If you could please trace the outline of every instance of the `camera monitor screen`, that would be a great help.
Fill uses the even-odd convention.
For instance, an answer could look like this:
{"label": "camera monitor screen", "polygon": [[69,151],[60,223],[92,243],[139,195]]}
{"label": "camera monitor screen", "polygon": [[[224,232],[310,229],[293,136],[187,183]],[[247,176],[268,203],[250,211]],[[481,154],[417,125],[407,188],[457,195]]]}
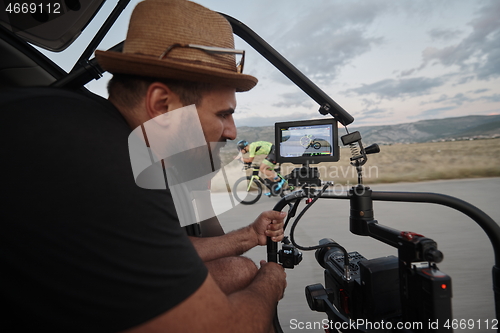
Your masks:
{"label": "camera monitor screen", "polygon": [[335,162],[339,160],[338,131],[337,121],[331,117],[330,119],[299,121],[275,123],[276,156],[279,163],[310,164],[315,164],[323,162]]}

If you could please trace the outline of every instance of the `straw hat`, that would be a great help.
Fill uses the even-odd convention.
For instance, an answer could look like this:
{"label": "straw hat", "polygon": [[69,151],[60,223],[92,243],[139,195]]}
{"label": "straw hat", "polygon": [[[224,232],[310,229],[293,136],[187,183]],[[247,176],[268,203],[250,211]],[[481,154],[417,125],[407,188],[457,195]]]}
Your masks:
{"label": "straw hat", "polygon": [[232,29],[228,21],[219,14],[193,2],[182,0],[146,0],[136,6],[131,17],[128,32],[122,52],[102,51],[96,51],[96,58],[102,68],[112,73],[131,74],[135,75],[213,83],[235,87],[237,91],[247,91],[253,88],[258,81],[255,77],[237,72],[236,55],[210,52],[190,46],[203,46],[234,49],[234,42]]}

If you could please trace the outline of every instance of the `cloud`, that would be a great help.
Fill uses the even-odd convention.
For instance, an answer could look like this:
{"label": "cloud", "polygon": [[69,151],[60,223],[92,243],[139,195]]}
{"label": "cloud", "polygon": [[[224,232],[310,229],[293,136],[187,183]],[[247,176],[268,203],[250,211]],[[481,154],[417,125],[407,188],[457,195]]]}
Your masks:
{"label": "cloud", "polygon": [[500,102],[500,94],[496,93],[498,94],[489,95],[491,96],[486,96],[478,98],[480,100],[488,102]]}
{"label": "cloud", "polygon": [[311,99],[311,98],[303,94],[295,93],[285,93],[280,95],[283,97],[283,100],[279,102],[273,104],[272,106],[280,108],[303,107],[305,107],[310,108],[314,106],[314,104]]}
{"label": "cloud", "polygon": [[364,116],[377,115],[387,113],[387,110],[385,109],[370,109],[372,110],[367,110],[362,112],[362,113]]}
{"label": "cloud", "polygon": [[[347,31],[338,31],[326,36],[318,36],[308,39],[307,42],[301,44],[301,47],[295,50],[291,49],[287,50],[287,54],[291,54],[291,61],[307,76],[315,82],[322,83],[330,83],[339,73],[342,68],[349,63],[356,57],[365,53],[371,50],[372,45],[381,43],[382,38],[369,38],[364,36],[362,31],[358,30],[349,30]],[[319,51],[322,47],[325,51],[323,52]]]}
{"label": "cloud", "polygon": [[424,105],[434,103],[440,103],[445,102],[449,100],[449,96],[446,94],[441,94],[438,98],[428,101],[423,101],[419,104],[422,105]]}
{"label": "cloud", "polygon": [[412,69],[408,70],[405,70],[401,71],[400,75],[403,76],[409,76],[414,73],[417,69]]}
{"label": "cloud", "polygon": [[448,41],[454,39],[463,33],[462,32],[462,31],[454,29],[446,29],[434,28],[436,29],[431,29],[428,33],[434,42],[436,40],[443,41]]}
{"label": "cloud", "polygon": [[258,116],[257,115],[248,117],[239,117],[235,118],[235,123],[237,127],[248,126],[252,127],[255,126],[274,126],[274,123],[278,122],[293,121],[303,120],[318,119],[323,119],[330,116],[323,116],[318,112],[297,112],[284,115]]}
{"label": "cloud", "polygon": [[475,100],[466,96],[466,95],[462,93],[458,93],[451,97],[450,97],[446,94],[442,94],[439,98],[425,102],[421,102],[420,104],[422,105],[434,103],[439,103],[446,104],[461,105],[467,102],[472,102]]}
{"label": "cloud", "polygon": [[451,110],[455,109],[457,107],[451,106],[447,107],[435,108],[423,111],[416,115],[407,117],[410,119],[425,119],[432,118],[436,116]]}
{"label": "cloud", "polygon": [[[459,106],[465,103],[471,103],[479,101],[490,102],[494,103],[496,102],[500,102],[500,94],[496,93],[488,96],[483,96],[475,98],[468,97],[465,93],[458,93],[451,97],[446,94],[442,94],[439,98],[419,103],[422,105],[437,103],[448,105],[454,105]],[[489,89],[482,89],[471,92],[475,94],[484,92],[489,91]]]}
{"label": "cloud", "polygon": [[490,0],[477,12],[476,16],[470,23],[473,29],[471,33],[457,44],[441,48],[431,47],[426,48],[422,53],[423,59],[423,63],[421,67],[424,67],[432,61],[436,61],[445,67],[454,66],[458,66],[461,71],[470,72],[474,73],[476,78],[480,80],[488,80],[500,76],[500,1],[496,0]]}
{"label": "cloud", "polygon": [[436,78],[416,77],[418,78],[398,79],[386,79],[370,84],[363,84],[361,87],[349,89],[343,92],[345,94],[368,95],[373,94],[380,99],[395,99],[399,98],[420,96],[429,93],[433,88],[441,86],[445,83],[442,78]]}
{"label": "cloud", "polygon": [[[281,54],[286,54],[288,59],[302,72],[314,82],[323,83],[329,83],[338,75],[340,70],[354,59],[368,52],[376,45],[383,43],[383,37],[369,36],[367,32],[369,26],[379,14],[384,13],[389,1],[351,2],[326,1],[321,3],[321,12],[317,6],[310,8],[305,7],[299,16],[294,17],[287,22],[288,29],[284,28],[274,44]],[[275,75],[272,79],[285,83],[282,76]]]}
{"label": "cloud", "polygon": [[395,113],[387,109],[379,108],[373,108],[375,109],[370,109],[361,111],[356,117],[356,125],[354,126],[359,126],[363,124],[367,124],[372,123],[373,119],[378,120],[385,119],[393,115]]}
{"label": "cloud", "polygon": [[456,105],[462,105],[465,103],[473,101],[473,100],[468,97],[464,94],[462,93],[458,93],[450,99],[451,103],[455,104]]}
{"label": "cloud", "polygon": [[489,91],[492,89],[483,88],[485,89],[478,89],[473,91],[469,91],[475,94],[478,94]]}
{"label": "cloud", "polygon": [[364,105],[366,109],[374,108],[378,108],[378,107],[381,103],[381,101],[379,100],[374,99],[370,98],[363,98],[359,99],[362,104],[363,105]]}
{"label": "cloud", "polygon": [[457,84],[466,84],[474,80],[475,76],[473,75],[469,75],[467,76],[459,77],[458,80]]}

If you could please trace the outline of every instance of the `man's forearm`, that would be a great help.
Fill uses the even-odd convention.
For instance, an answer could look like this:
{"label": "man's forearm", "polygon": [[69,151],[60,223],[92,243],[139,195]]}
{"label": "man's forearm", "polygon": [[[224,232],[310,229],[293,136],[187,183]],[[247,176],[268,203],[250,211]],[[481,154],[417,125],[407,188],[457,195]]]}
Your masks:
{"label": "man's forearm", "polygon": [[259,244],[258,243],[257,236],[251,226],[248,226],[221,236],[213,237],[190,237],[191,240],[200,257],[205,262],[229,256],[238,256]]}
{"label": "man's forearm", "polygon": [[266,333],[270,331],[278,300],[282,298],[284,289],[286,285],[286,275],[283,268],[273,263],[265,263],[251,284],[245,289],[227,295],[223,293],[209,274],[203,284],[188,298],[173,308],[159,316],[126,332],[129,333],[161,333],[166,331],[176,333],[191,331],[206,331],[224,333]]}

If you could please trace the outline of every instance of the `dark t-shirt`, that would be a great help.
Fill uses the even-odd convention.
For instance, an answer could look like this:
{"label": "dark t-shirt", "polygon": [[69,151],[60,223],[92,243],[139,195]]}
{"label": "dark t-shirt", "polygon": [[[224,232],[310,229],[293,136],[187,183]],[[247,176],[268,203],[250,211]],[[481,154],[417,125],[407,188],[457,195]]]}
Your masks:
{"label": "dark t-shirt", "polygon": [[26,88],[0,91],[0,102],[2,142],[1,147],[3,170],[2,184],[3,202],[0,236],[0,285],[1,327],[18,327],[16,331],[83,332],[115,332],[138,325],[168,310],[185,299],[201,286],[207,275],[207,270],[179,223],[169,190],[148,190],[136,186],[131,168],[128,147],[128,136],[131,131],[124,119],[113,105],[100,97],[50,88]]}

